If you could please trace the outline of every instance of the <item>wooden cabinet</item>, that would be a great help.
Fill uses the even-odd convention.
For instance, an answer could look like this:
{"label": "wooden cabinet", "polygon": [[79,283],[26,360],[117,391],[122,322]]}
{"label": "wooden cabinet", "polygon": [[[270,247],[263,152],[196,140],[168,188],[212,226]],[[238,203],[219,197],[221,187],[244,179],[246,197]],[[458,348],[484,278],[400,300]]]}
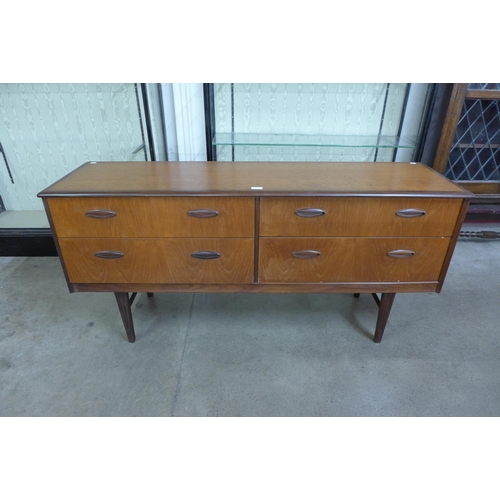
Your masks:
{"label": "wooden cabinet", "polygon": [[455,83],[452,88],[444,123],[433,166],[434,169],[460,185],[484,198],[500,198],[500,84],[487,84]]}
{"label": "wooden cabinet", "polygon": [[379,314],[374,341],[380,342],[396,292],[440,292],[471,194],[422,164],[398,163],[320,163],[135,162],[131,163],[87,163],[39,194],[43,198],[70,291],[107,291],[115,293],[129,340],[136,340],[130,307],[135,293],[168,291],[294,293],[326,292],[381,293]]}

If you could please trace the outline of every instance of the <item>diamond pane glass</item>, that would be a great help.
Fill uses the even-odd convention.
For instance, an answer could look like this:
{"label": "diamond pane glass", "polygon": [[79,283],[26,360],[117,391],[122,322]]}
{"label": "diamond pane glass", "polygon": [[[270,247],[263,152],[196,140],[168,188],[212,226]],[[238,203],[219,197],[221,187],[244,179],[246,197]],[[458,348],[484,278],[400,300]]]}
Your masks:
{"label": "diamond pane glass", "polygon": [[469,83],[468,86],[468,90],[500,90],[500,83]]}
{"label": "diamond pane glass", "polygon": [[454,144],[450,153],[447,166],[446,176],[457,181],[500,181],[500,100],[474,100],[466,99],[463,106],[461,116],[455,132]]}

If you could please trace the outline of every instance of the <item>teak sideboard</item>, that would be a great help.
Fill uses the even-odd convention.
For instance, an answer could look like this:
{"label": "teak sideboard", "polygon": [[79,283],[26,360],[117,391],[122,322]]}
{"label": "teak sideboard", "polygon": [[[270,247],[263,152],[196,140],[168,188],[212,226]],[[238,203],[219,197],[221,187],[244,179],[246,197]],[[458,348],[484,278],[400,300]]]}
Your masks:
{"label": "teak sideboard", "polygon": [[88,162],[40,193],[47,213],[70,292],[114,292],[129,341],[136,341],[130,306],[137,292],[190,292],[353,293],[355,297],[364,292],[372,293],[380,307],[373,341],[381,341],[396,292],[440,292],[472,194],[456,185],[423,164],[413,163],[119,162]]}

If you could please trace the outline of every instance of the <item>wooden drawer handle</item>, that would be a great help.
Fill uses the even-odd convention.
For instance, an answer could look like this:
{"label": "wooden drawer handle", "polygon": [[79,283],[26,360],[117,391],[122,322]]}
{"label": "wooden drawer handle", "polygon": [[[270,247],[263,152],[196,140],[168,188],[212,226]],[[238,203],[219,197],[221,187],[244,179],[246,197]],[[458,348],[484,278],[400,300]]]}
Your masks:
{"label": "wooden drawer handle", "polygon": [[396,214],[397,216],[407,218],[413,218],[422,216],[426,214],[426,211],[417,209],[409,208],[411,209],[405,209],[397,211]]}
{"label": "wooden drawer handle", "polygon": [[115,212],[111,210],[98,209],[96,210],[91,210],[86,212],[87,217],[103,219],[111,218],[116,216],[116,212]]}
{"label": "wooden drawer handle", "polygon": [[302,208],[296,210],[295,213],[297,216],[302,217],[310,218],[325,215],[325,211],[321,209],[315,208]]}
{"label": "wooden drawer handle", "polygon": [[292,252],[292,255],[296,258],[305,259],[318,257],[322,254],[318,251],[312,250],[304,250],[300,251],[296,251]]}
{"label": "wooden drawer handle", "polygon": [[124,253],[116,251],[100,251],[95,253],[95,256],[99,258],[106,259],[116,259],[124,257]]}
{"label": "wooden drawer handle", "polygon": [[188,212],[188,215],[192,217],[201,218],[208,218],[215,217],[219,215],[218,211],[210,209],[196,209]]}
{"label": "wooden drawer handle", "polygon": [[400,258],[400,259],[413,257],[415,255],[415,251],[400,249],[401,250],[397,250],[389,251],[387,255],[394,258]]}
{"label": "wooden drawer handle", "polygon": [[195,258],[204,260],[213,259],[219,258],[222,255],[218,252],[208,251],[199,251],[191,254],[191,256]]}

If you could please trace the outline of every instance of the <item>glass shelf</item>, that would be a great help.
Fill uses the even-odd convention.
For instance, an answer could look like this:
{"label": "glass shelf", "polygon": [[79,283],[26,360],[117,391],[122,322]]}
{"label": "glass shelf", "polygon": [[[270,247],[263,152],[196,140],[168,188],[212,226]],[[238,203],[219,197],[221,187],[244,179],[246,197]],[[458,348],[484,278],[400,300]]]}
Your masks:
{"label": "glass shelf", "polygon": [[333,135],[281,134],[237,133],[216,133],[211,144],[218,146],[262,146],[305,147],[373,148],[404,148],[415,149],[417,140],[415,138],[391,136]]}

